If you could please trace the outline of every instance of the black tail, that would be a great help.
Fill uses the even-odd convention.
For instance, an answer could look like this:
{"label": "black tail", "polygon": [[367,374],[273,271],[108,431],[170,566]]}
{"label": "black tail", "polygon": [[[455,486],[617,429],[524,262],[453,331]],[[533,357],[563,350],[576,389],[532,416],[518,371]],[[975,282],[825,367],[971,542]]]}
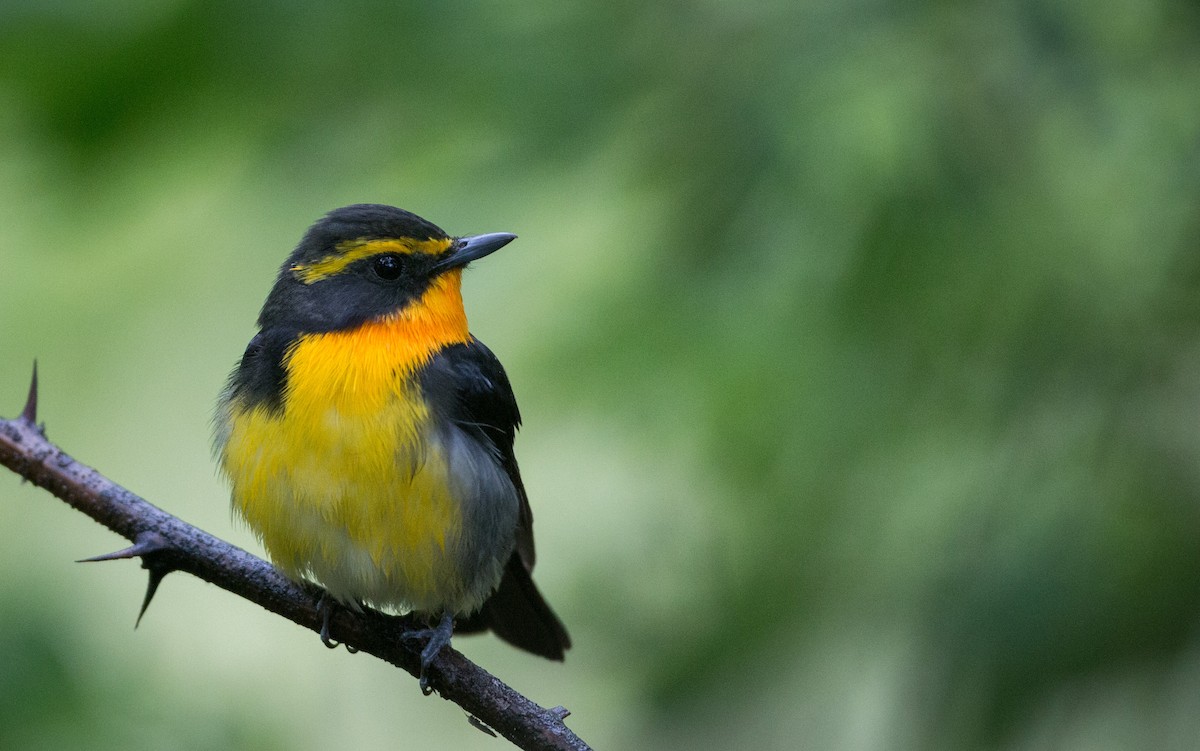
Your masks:
{"label": "black tail", "polygon": [[508,562],[498,588],[476,614],[459,620],[455,632],[468,633],[490,629],[500,638],[517,647],[552,660],[563,660],[564,653],[572,644],[564,626],[542,597],[518,554],[514,551]]}

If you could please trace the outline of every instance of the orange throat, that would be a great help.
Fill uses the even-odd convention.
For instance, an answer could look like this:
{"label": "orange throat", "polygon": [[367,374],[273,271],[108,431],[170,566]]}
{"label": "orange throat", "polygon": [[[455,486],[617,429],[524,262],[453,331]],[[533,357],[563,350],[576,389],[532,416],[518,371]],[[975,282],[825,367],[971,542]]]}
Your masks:
{"label": "orange throat", "polygon": [[453,270],[435,278],[424,294],[401,310],[346,331],[301,335],[288,356],[289,386],[288,408],[305,409],[295,401],[310,396],[338,409],[359,412],[382,408],[382,401],[392,396],[397,385],[404,382],[437,352],[445,347],[471,341],[460,291],[461,270]]}

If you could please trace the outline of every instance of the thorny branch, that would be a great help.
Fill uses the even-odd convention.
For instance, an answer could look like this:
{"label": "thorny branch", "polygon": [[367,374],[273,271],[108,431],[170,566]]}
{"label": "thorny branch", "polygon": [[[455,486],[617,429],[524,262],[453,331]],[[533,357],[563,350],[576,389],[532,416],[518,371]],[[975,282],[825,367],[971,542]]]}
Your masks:
{"label": "thorny branch", "polygon": [[[150,578],[141,613],[145,612],[161,580],[172,571],[184,571],[249,600],[308,629],[320,632],[322,619],[316,604],[320,593],[315,587],[304,587],[285,578],[267,562],[174,517],[70,457],[45,437],[44,429],[37,424],[38,387],[36,362],[28,398],[20,417],[0,421],[0,462],[24,479],[43,488],[133,543],[126,549],[84,560],[95,561],[139,557]],[[444,697],[465,709],[472,725],[490,727],[522,749],[560,749],[578,751],[590,748],[562,722],[569,713],[561,707],[543,709],[452,649],[445,648],[430,666],[431,685]],[[413,626],[407,619],[366,610],[358,615],[338,607],[331,621],[331,635],[347,646],[394,664],[415,676],[419,675],[419,646],[405,645],[400,635]]]}

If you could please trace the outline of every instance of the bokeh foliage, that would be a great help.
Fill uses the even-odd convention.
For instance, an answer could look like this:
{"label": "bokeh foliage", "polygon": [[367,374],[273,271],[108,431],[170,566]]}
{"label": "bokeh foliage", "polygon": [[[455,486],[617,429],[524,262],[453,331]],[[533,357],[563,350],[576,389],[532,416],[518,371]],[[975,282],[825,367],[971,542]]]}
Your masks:
{"label": "bokeh foliage", "polygon": [[[478,640],[463,647],[541,701],[569,705],[582,736],[606,748],[1192,748],[1200,728],[1200,338],[1200,9],[1187,2],[705,2],[695,3],[55,3],[0,6],[0,346],[0,384],[15,412],[30,357],[41,357],[68,450],[211,532],[233,534],[203,452],[205,414],[280,260],[308,222],[335,205],[366,200],[402,204],[455,232],[514,230],[522,240],[475,270],[466,290],[475,330],[509,365],[529,425],[518,447],[535,499],[544,583],[579,643],[563,668],[534,665]],[[271,680],[217,668],[204,678],[149,671],[165,725],[196,747],[323,745],[317,721],[335,738],[373,747],[417,731],[456,747],[486,741],[412,697],[401,676],[370,674],[362,660],[312,663],[310,641],[272,642],[287,625],[266,620],[230,629],[319,684],[335,669],[345,714],[319,714],[284,671]],[[102,628],[55,628],[45,619],[16,632],[24,654],[0,689],[0,727],[19,727],[23,747],[59,747],[91,727],[99,745],[155,747],[111,720],[128,697],[86,688],[109,671]],[[64,601],[54,619],[87,618],[68,604],[106,575],[44,568],[37,535],[76,534],[63,559],[94,553],[108,538],[4,480],[5,611]],[[186,699],[194,681],[216,693],[238,684],[276,699],[197,710]],[[121,648],[178,659],[182,639],[162,622]],[[167,605],[185,628],[199,606],[183,595]]]}

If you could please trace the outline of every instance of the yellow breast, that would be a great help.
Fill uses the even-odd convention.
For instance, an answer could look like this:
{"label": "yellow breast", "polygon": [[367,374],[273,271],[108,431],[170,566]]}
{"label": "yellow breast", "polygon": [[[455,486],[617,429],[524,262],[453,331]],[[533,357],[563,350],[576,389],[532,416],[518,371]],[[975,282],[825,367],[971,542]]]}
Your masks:
{"label": "yellow breast", "polygon": [[233,485],[233,507],[261,538],[274,563],[293,578],[313,578],[344,602],[364,601],[381,606],[435,611],[457,603],[466,584],[453,550],[462,526],[460,503],[452,495],[446,450],[431,427],[431,415],[413,375],[441,347],[469,340],[456,276],[438,280],[416,306],[349,331],[301,335],[285,356],[287,381],[282,410],[231,405],[228,434],[220,460]]}

